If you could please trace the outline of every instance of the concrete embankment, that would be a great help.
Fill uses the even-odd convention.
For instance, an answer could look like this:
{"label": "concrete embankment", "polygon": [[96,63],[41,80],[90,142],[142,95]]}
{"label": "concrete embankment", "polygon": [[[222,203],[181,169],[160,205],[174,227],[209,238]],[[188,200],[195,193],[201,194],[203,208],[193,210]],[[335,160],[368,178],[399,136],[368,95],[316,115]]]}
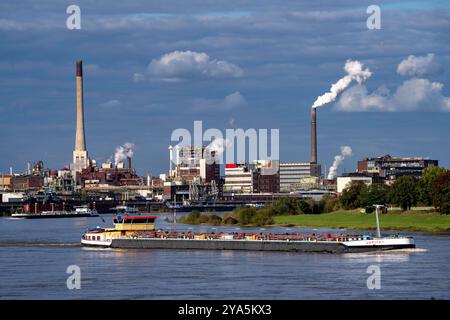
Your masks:
{"label": "concrete embankment", "polygon": [[267,241],[229,240],[201,240],[169,239],[113,239],[111,247],[115,248],[140,249],[187,249],[210,250],[237,250],[260,251],[281,251],[294,252],[317,253],[343,253],[348,252],[348,248],[342,244],[338,243],[308,242],[278,241]]}

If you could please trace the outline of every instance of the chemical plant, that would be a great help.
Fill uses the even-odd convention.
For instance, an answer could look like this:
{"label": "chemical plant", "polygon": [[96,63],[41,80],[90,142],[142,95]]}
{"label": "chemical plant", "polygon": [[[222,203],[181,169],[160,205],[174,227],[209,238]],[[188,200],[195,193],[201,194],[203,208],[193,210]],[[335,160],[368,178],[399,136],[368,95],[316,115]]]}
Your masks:
{"label": "chemical plant", "polygon": [[[180,209],[184,211],[201,210],[227,211],[241,205],[261,205],[281,197],[305,197],[318,201],[325,195],[337,196],[351,181],[362,181],[368,184],[375,182],[392,183],[398,177],[404,175],[420,176],[425,168],[438,165],[438,161],[420,157],[393,157],[389,155],[377,157],[369,157],[358,162],[355,171],[336,176],[336,169],[346,154],[351,153],[351,148],[343,149],[342,156],[336,156],[328,175],[323,175],[321,166],[318,160],[317,121],[317,107],[311,108],[311,157],[309,162],[292,162],[257,160],[246,163],[234,163],[220,164],[214,151],[209,150],[206,146],[169,146],[169,166],[167,171],[156,176],[140,176],[132,166],[132,159],[134,155],[134,144],[128,143],[116,148],[115,158],[100,164],[90,158],[87,148],[85,130],[83,94],[83,68],[82,61],[76,61],[76,122],[75,143],[70,167],[55,170],[45,168],[43,161],[37,161],[33,164],[29,163],[26,172],[17,173],[11,168],[9,173],[1,173],[1,186],[0,211],[5,212],[40,212],[46,210],[64,210],[87,204],[100,212],[107,212],[119,206],[131,207],[141,211]],[[278,169],[274,173],[272,169],[275,164]]]}

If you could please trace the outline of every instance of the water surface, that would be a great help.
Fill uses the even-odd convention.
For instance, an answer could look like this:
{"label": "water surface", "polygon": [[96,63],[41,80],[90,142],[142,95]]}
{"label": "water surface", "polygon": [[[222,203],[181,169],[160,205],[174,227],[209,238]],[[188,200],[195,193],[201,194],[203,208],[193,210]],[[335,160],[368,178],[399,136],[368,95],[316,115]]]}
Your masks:
{"label": "water surface", "polygon": [[[431,299],[450,299],[450,236],[412,233],[419,249],[394,252],[362,254],[309,254],[278,252],[153,250],[95,249],[66,245],[79,243],[80,235],[88,228],[110,224],[111,216],[103,214],[102,218],[79,218],[18,220],[0,217],[0,299],[7,299]],[[176,224],[177,230],[212,231],[269,231],[257,228],[243,229],[236,227],[225,227],[195,226]],[[81,290],[69,290],[66,285],[67,275],[66,270],[69,265],[78,265],[81,271]],[[368,277],[367,268],[372,265],[380,266],[381,273],[381,290],[368,290],[366,283]],[[283,228],[279,227],[269,230],[275,232],[344,232],[330,229]],[[157,220],[157,228],[170,229],[174,226],[161,218]],[[29,242],[43,246],[24,246],[22,242]],[[61,246],[48,246],[47,243],[61,243]]]}

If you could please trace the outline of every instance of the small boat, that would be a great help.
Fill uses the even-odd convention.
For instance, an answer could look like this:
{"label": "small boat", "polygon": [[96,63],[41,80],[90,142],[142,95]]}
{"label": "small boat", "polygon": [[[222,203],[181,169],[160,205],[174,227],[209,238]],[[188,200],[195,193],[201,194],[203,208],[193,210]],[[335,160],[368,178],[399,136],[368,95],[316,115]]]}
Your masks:
{"label": "small boat", "polygon": [[138,209],[134,207],[130,207],[125,205],[120,205],[122,206],[117,206],[111,209],[118,214],[131,214],[138,213],[139,211]]}
{"label": "small boat", "polygon": [[98,216],[98,213],[96,209],[91,209],[87,206],[76,206],[75,209],[75,214],[77,214],[79,216],[91,216],[95,217]]}

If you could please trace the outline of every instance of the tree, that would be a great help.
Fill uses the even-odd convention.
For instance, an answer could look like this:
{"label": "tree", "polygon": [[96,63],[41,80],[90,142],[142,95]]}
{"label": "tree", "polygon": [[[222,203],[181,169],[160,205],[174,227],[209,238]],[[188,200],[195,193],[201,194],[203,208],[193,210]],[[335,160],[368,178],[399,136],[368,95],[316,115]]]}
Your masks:
{"label": "tree", "polygon": [[390,196],[392,203],[401,207],[403,211],[409,210],[412,206],[416,204],[418,199],[418,180],[411,176],[401,176],[392,184],[391,189]]}
{"label": "tree", "polygon": [[389,202],[389,193],[390,189],[388,185],[381,183],[377,183],[371,185],[365,189],[363,189],[358,199],[359,205],[363,207],[372,205],[376,204],[380,204],[384,205]]}
{"label": "tree", "polygon": [[307,214],[312,213],[312,208],[308,202],[302,199],[294,198],[286,197],[288,198],[281,198],[276,200],[270,205],[268,207],[270,210],[271,215],[286,215]]}
{"label": "tree", "polygon": [[447,171],[440,174],[434,181],[432,186],[433,198],[433,204],[439,212],[446,214],[450,214],[450,172]]}
{"label": "tree", "polygon": [[354,209],[359,207],[360,206],[359,199],[358,199],[363,192],[366,192],[367,186],[364,182],[360,181],[352,181],[349,187],[345,188],[342,193],[339,199],[341,204],[344,209]]}
{"label": "tree", "polygon": [[419,181],[419,196],[420,202],[426,205],[433,205],[433,184],[437,177],[443,173],[447,172],[447,169],[440,167],[432,166],[425,169]]}

